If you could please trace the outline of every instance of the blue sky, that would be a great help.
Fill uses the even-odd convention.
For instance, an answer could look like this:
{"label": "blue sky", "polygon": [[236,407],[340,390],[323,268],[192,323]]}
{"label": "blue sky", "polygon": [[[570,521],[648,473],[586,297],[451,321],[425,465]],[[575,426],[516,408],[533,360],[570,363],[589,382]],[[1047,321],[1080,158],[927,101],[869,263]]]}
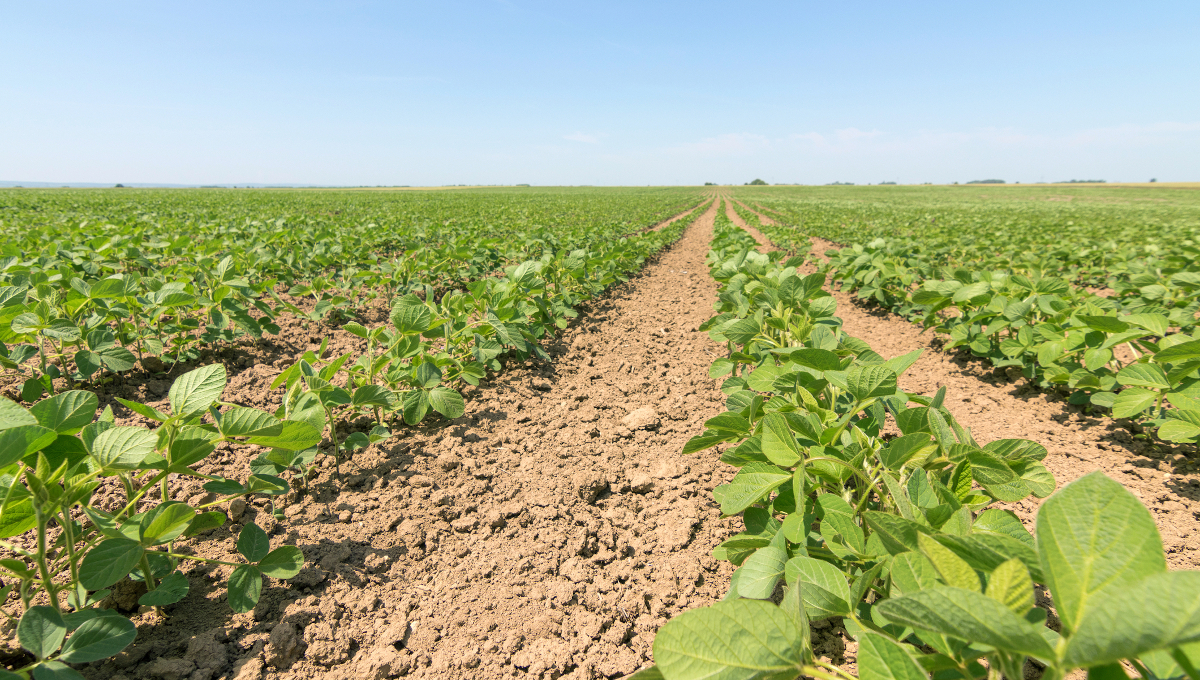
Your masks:
{"label": "blue sky", "polygon": [[967,181],[992,177],[1025,182],[1099,178],[1111,181],[1200,181],[1200,2],[795,2],[717,3],[450,1],[431,3],[375,2],[185,3],[3,2],[0,29],[1,180],[93,182],[379,184],[652,184],[743,183],[758,176],[772,183]]}

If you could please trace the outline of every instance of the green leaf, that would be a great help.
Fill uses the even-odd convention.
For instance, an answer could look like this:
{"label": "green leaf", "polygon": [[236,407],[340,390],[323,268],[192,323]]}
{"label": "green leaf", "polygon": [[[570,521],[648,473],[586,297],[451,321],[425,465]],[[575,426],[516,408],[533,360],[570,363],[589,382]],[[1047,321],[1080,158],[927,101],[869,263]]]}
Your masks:
{"label": "green leaf", "polygon": [[720,501],[722,513],[726,515],[737,514],[764,497],[773,490],[792,478],[791,472],[766,463],[752,462],[742,467],[730,483],[718,487],[722,497]]}
{"label": "green leaf", "polygon": [[393,303],[390,319],[392,323],[400,333],[406,335],[420,333],[428,329],[432,322],[432,313],[416,295],[409,294],[396,299]]}
{"label": "green leaf", "polygon": [[269,538],[265,532],[252,522],[245,525],[241,531],[237,543],[237,549],[249,562],[257,562],[265,557],[270,550],[270,543]]}
{"label": "green leaf", "polygon": [[1184,443],[1195,441],[1200,435],[1200,412],[1180,408],[1168,411],[1168,420],[1160,426],[1156,435],[1163,440]]}
{"label": "green leaf", "polygon": [[68,629],[60,613],[51,606],[32,606],[22,615],[17,626],[17,640],[22,647],[40,660],[52,655],[61,646]]}
{"label": "green leaf", "polygon": [[161,580],[155,589],[144,594],[138,600],[139,604],[145,606],[164,606],[176,603],[184,599],[188,594],[190,585],[186,576],[176,570]]}
{"label": "green leaf", "polygon": [[285,545],[273,550],[259,561],[258,566],[265,575],[279,579],[289,579],[295,577],[303,567],[304,559],[301,550],[295,546]]}
{"label": "green leaf", "polygon": [[762,420],[762,452],[771,462],[783,467],[791,467],[797,464],[800,460],[802,452],[789,426],[787,419],[781,413],[767,413]]}
{"label": "green leaf", "polygon": [[182,534],[194,519],[196,514],[195,510],[185,503],[174,501],[168,501],[153,508],[142,517],[139,530],[140,541],[145,546],[159,545],[173,540]]}
{"label": "green leaf", "polygon": [[35,454],[54,443],[58,436],[54,430],[34,424],[15,427],[0,431],[0,467],[6,467],[31,454]]}
{"label": "green leaf", "polygon": [[1096,471],[1068,484],[1044,502],[1038,513],[1036,537],[1046,583],[1053,595],[1057,612],[1067,632],[1077,630],[1093,608],[1093,602],[1102,602],[1149,575],[1167,570],[1161,541],[1154,520],[1138,499],[1116,482]]}
{"label": "green leaf", "polygon": [[903,597],[886,600],[876,605],[882,614],[890,621],[922,630],[932,631],[992,646],[1000,650],[1033,656],[1045,660],[1055,659],[1054,650],[1039,632],[1037,626],[1020,617],[1004,605],[978,592],[945,586],[934,586]]}
{"label": "green leaf", "polygon": [[920,454],[927,454],[932,452],[933,448],[931,444],[932,438],[929,433],[918,432],[898,437],[888,442],[886,448],[881,451],[880,460],[889,470],[898,470],[907,462]]}
{"label": "green leaf", "polygon": [[745,598],[764,600],[771,597],[779,580],[783,575],[788,556],[785,548],[769,545],[754,552],[742,565],[740,569],[743,573],[738,583],[738,594]]}
{"label": "green leaf", "polygon": [[1123,390],[1116,395],[1112,405],[1113,417],[1118,418],[1126,418],[1133,417],[1141,413],[1154,404],[1158,396],[1156,392],[1142,388],[1132,387]]}
{"label": "green leaf", "polygon": [[180,376],[172,385],[169,391],[169,400],[175,415],[193,415],[205,411],[220,398],[225,388],[227,378],[224,366],[220,364],[212,364],[191,371]]}
{"label": "green leaf", "polygon": [[99,406],[99,401],[96,395],[90,392],[79,390],[73,390],[61,393],[34,405],[30,409],[30,413],[34,415],[41,426],[65,435],[75,434],[85,426],[91,423]]}
{"label": "green leaf", "polygon": [[0,431],[16,427],[34,425],[38,425],[38,420],[32,413],[13,401],[4,397],[0,397]]}
{"label": "green leaf", "polygon": [[134,401],[117,397],[117,401],[136,413],[151,420],[159,422],[164,422],[168,420],[169,416],[154,408]]}
{"label": "green leaf", "polygon": [[1121,320],[1125,322],[1147,330],[1153,334],[1160,337],[1165,336],[1167,331],[1169,322],[1167,318],[1159,314],[1134,314],[1121,317]]}
{"label": "green leaf", "polygon": [[928,680],[928,675],[905,646],[897,643],[884,636],[864,631],[858,638],[857,666],[860,680]]}
{"label": "green leaf", "polygon": [[1109,592],[1108,596],[1088,606],[1084,616],[1068,640],[1064,661],[1073,667],[1098,665],[1136,657],[1151,650],[1169,648],[1184,643],[1200,639],[1200,571],[1174,571],[1154,574],[1140,581]]}
{"label": "green leaf", "polygon": [[96,545],[83,559],[80,569],[80,583],[89,590],[100,590],[117,582],[127,575],[140,561],[144,550],[140,542],[127,538],[108,538]]}
{"label": "green leaf", "polygon": [[1137,363],[1124,367],[1117,375],[1117,380],[1122,386],[1145,387],[1155,389],[1166,389],[1170,387],[1170,383],[1165,373],[1161,367],[1155,364],[1143,363]]}
{"label": "green leaf", "polygon": [[829,563],[802,555],[797,555],[786,563],[785,572],[788,583],[802,582],[802,594],[807,614],[810,619],[818,620],[834,616],[845,616],[851,614],[850,591],[845,574]]}
{"label": "green leaf", "polygon": [[812,348],[804,348],[792,352],[789,356],[790,360],[800,365],[822,372],[829,370],[836,371],[841,370],[841,361],[837,354],[829,350]]}
{"label": "green leaf", "polygon": [[249,444],[253,444],[265,447],[294,451],[300,451],[319,444],[322,439],[322,432],[308,422],[302,421],[286,420],[257,431],[245,441]]}
{"label": "green leaf", "polygon": [[441,386],[431,389],[428,396],[431,407],[447,419],[454,419],[462,416],[465,411],[465,403],[460,393],[450,388]]}
{"label": "green leaf", "polygon": [[223,437],[234,437],[245,436],[279,424],[278,420],[273,414],[257,409],[246,407],[236,406],[221,414],[218,424],[218,429]]}
{"label": "green leaf", "polygon": [[798,673],[800,666],[801,634],[789,616],[773,603],[756,600],[731,600],[718,603],[710,607],[685,611],[662,627],[655,638],[653,648],[654,659],[663,676],[670,679],[753,680],[781,677],[788,672]]}
{"label": "green leaf", "polygon": [[232,573],[228,581],[228,602],[233,611],[237,613],[244,613],[253,609],[256,605],[261,594],[262,586],[262,571],[255,565],[239,565]]}
{"label": "green leaf", "polygon": [[1175,345],[1160,351],[1153,356],[1153,360],[1159,364],[1171,364],[1187,362],[1196,359],[1200,359],[1200,340],[1192,340]]}
{"label": "green leaf", "polygon": [[73,633],[64,646],[60,659],[68,663],[88,663],[114,656],[131,644],[137,636],[137,628],[131,621],[121,616],[99,616],[85,622]]}
{"label": "green leaf", "polygon": [[917,538],[920,551],[932,564],[944,583],[949,586],[978,592],[982,589],[978,575],[970,565],[932,537],[925,534],[918,534]]}
{"label": "green leaf", "polygon": [[33,668],[32,673],[33,680],[85,680],[84,676],[69,666],[59,661],[44,661]]}
{"label": "green leaf", "polygon": [[864,520],[881,540],[889,554],[896,555],[910,551],[919,550],[918,535],[922,532],[919,524],[896,515],[875,511],[865,511],[862,515]]}
{"label": "green leaf", "polygon": [[183,535],[188,537],[196,535],[204,531],[222,526],[226,520],[225,514],[218,511],[210,511],[202,513],[196,515],[185,530]]}
{"label": "green leaf", "polygon": [[894,395],[897,388],[897,374],[883,364],[868,365],[855,363],[846,371],[846,380],[850,393],[860,402],[870,398]]}
{"label": "green leaf", "polygon": [[998,566],[990,575],[985,593],[988,597],[1000,602],[1017,614],[1023,616],[1035,603],[1033,587],[1033,583],[1028,571],[1019,559],[1011,559]]}
{"label": "green leaf", "polygon": [[101,467],[107,470],[128,470],[137,469],[146,457],[155,450],[158,438],[155,433],[139,427],[123,426],[115,426],[99,434],[92,444],[92,454]]}

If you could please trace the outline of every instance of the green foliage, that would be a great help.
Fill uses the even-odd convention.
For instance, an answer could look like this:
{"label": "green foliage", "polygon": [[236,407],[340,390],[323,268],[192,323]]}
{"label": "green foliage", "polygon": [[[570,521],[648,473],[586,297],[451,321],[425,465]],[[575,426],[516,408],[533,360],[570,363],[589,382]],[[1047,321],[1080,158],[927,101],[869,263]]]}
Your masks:
{"label": "green foliage", "polygon": [[[794,261],[755,252],[752,238],[720,219],[708,265],[722,285],[715,318],[704,325],[712,338],[727,344],[729,357],[718,359],[730,410],[706,423],[706,432],[689,443],[688,452],[728,443],[721,459],[740,469],[732,481],[713,492],[725,515],[742,514],[746,530],[716,547],[713,556],[737,564],[728,598],[713,606],[683,613],[663,626],[654,642],[655,672],[667,680],[699,678],[851,678],[844,671],[813,656],[808,621],[837,616],[858,642],[858,677],[868,679],[1021,677],[1024,661],[1034,659],[1055,680],[1080,667],[1102,675],[1118,661],[1153,664],[1162,678],[1193,674],[1200,654],[1200,572],[1167,572],[1161,542],[1151,515],[1127,490],[1096,471],[1053,493],[1054,480],[1040,463],[1047,450],[1027,440],[1002,440],[980,445],[943,406],[944,390],[932,398],[900,392],[896,379],[917,357],[885,359],[842,331],[821,276],[801,277]],[[991,505],[1033,496],[1051,496],[1039,509],[1035,540],[1011,512]],[[1034,582],[1048,586],[1063,625],[1060,634],[1046,627],[1047,611],[1036,606]],[[899,436],[883,436],[884,427],[899,430]]]}
{"label": "green foliage", "polygon": [[[266,474],[252,473],[245,482],[210,478],[193,469],[222,443],[270,443],[277,450],[306,450],[320,442],[321,432],[307,423],[281,420],[269,413],[236,406],[220,412],[218,401],[227,383],[224,368],[217,363],[181,375],[169,390],[171,408],[165,413],[131,401],[125,405],[156,422],[156,429],[114,425],[111,408],[97,416],[99,402],[93,393],[64,391],[27,409],[0,397],[0,534],[4,539],[28,532],[35,538],[33,551],[5,542],[12,559],[0,560],[0,573],[20,597],[23,612],[17,627],[19,644],[38,660],[28,669],[34,676],[77,677],[66,664],[91,662],[117,654],[137,636],[132,622],[98,606],[112,585],[127,577],[146,582],[148,590],[138,603],[161,608],[183,600],[189,592],[188,577],[177,568],[185,560],[234,565],[229,601],[234,611],[249,611],[257,601],[264,575],[284,579],[296,576],[304,560],[297,547],[284,545],[271,550],[269,536],[253,522],[244,525],[236,546],[245,563],[203,558],[174,548],[179,537],[199,535],[224,523],[223,513],[202,510],[239,496],[272,495],[287,490]],[[169,481],[183,476],[211,480],[204,487],[222,496],[197,507],[170,499]],[[95,490],[109,480],[126,495],[114,513],[91,503]],[[156,501],[147,511],[136,510]]]}
{"label": "green foliage", "polygon": [[[1103,189],[1070,195],[1080,202],[1030,204],[1030,198],[1043,196],[1044,189],[1004,189],[1004,196],[1024,201],[986,203],[947,199],[926,188],[889,196],[888,202],[833,200],[815,194],[803,201],[773,193],[760,199],[784,225],[760,227],[784,246],[811,234],[849,245],[830,252],[825,271],[860,298],[885,306],[948,337],[947,349],[961,348],[999,368],[1014,367],[1042,389],[1063,390],[1073,403],[1110,411],[1114,417],[1138,419],[1164,440],[1179,443],[1200,442],[1200,329],[1195,322],[1200,308],[1200,219],[1194,202],[1176,201],[1164,206],[1135,206],[1087,201]],[[1113,291],[1104,297],[1090,291],[1097,287]]]}

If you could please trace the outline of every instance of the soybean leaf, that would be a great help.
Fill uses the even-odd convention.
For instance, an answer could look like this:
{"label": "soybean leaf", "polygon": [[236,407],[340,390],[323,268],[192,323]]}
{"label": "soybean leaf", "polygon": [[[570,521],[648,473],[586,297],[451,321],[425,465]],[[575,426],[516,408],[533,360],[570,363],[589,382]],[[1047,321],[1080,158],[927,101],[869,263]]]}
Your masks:
{"label": "soybean leaf", "polygon": [[927,680],[928,676],[925,670],[920,666],[906,647],[891,640],[884,636],[869,632],[865,632],[858,636],[858,649],[857,662],[860,680]]}
{"label": "soybean leaf", "polygon": [[19,426],[0,431],[0,467],[5,467],[32,454],[35,454],[54,443],[58,436],[54,430],[35,424]]}
{"label": "soybean leaf", "polygon": [[884,365],[865,365],[856,363],[849,368],[846,373],[846,380],[851,394],[860,402],[870,398],[893,395],[897,388],[897,375],[893,370]]}
{"label": "soybean leaf", "polygon": [[799,462],[802,452],[789,426],[787,419],[781,413],[769,413],[762,419],[762,452],[771,462],[784,467],[790,467],[795,465]]}
{"label": "soybean leaf", "polygon": [[896,515],[875,511],[864,511],[863,518],[882,541],[885,548],[889,554],[896,555],[905,552],[918,550],[918,535],[921,531],[921,527],[917,523]]}
{"label": "soybean leaf", "polygon": [[67,632],[67,627],[60,614],[55,608],[47,606],[32,606],[22,615],[17,627],[17,639],[20,645],[40,660],[49,656],[59,649]]}
{"label": "soybean leaf", "polygon": [[1155,389],[1165,389],[1171,386],[1165,373],[1161,367],[1155,364],[1141,363],[1136,363],[1125,367],[1116,375],[1119,383],[1126,386],[1143,387]]}
{"label": "soybean leaf", "polygon": [[287,420],[257,431],[245,441],[250,444],[293,451],[300,451],[316,445],[322,440],[322,432],[308,422]]}
{"label": "soybean leaf", "polygon": [[58,394],[35,404],[30,409],[30,413],[34,415],[39,425],[64,435],[75,434],[94,419],[99,403],[97,396],[89,391],[73,390]]}
{"label": "soybean leaf", "polygon": [[173,540],[182,534],[193,520],[196,514],[195,510],[185,503],[174,501],[168,501],[153,508],[142,517],[139,530],[140,542],[146,546],[158,545]]}
{"label": "soybean leaf", "polygon": [[1038,513],[1036,537],[1046,584],[1053,594],[1058,615],[1067,631],[1076,631],[1092,608],[1092,601],[1101,602],[1149,575],[1167,571],[1161,540],[1155,524],[1148,510],[1121,485],[1096,471],[1070,483],[1044,502]]}
{"label": "soybean leaf", "polygon": [[83,675],[64,663],[57,661],[43,661],[32,669],[31,675],[34,680],[85,680]]}
{"label": "soybean leaf", "polygon": [[304,560],[300,549],[294,546],[286,545],[273,550],[260,560],[258,565],[264,574],[279,579],[287,579],[295,577],[301,570]]}
{"label": "soybean leaf", "polygon": [[99,590],[115,583],[125,576],[137,565],[143,554],[143,547],[139,542],[128,538],[108,538],[96,545],[83,559],[80,569],[80,583],[89,590]]}
{"label": "soybean leaf", "polygon": [[226,516],[222,513],[218,511],[211,511],[197,514],[184,531],[183,536],[193,536],[208,530],[222,526],[226,520]]}
{"label": "soybean leaf", "polygon": [[101,467],[110,470],[128,470],[137,469],[148,455],[154,452],[158,438],[155,433],[138,427],[124,426],[114,426],[99,434],[92,443],[92,454]]}
{"label": "soybean leaf", "polygon": [[6,430],[14,427],[32,425],[38,425],[38,420],[34,415],[20,405],[5,397],[0,397],[0,431]]}
{"label": "soybean leaf", "polygon": [[1033,583],[1028,571],[1019,559],[1011,559],[998,566],[989,577],[985,595],[1002,603],[1018,615],[1023,615],[1035,605]]}
{"label": "soybean leaf", "polygon": [[792,478],[791,472],[766,463],[751,462],[742,467],[731,482],[719,487],[722,514],[729,515],[741,512],[755,502],[761,499],[773,490]]}
{"label": "soybean leaf", "polygon": [[965,639],[992,646],[1000,650],[1033,656],[1045,660],[1054,660],[1054,650],[1039,632],[1037,626],[1020,617],[1004,605],[978,592],[945,586],[934,586],[903,597],[886,600],[876,605],[889,621]]}
{"label": "soybean leaf", "polygon": [[257,562],[265,557],[270,550],[270,543],[269,538],[264,531],[252,522],[245,525],[239,535],[236,548],[249,562]]}
{"label": "soybean leaf", "polygon": [[743,573],[738,583],[738,594],[745,598],[764,600],[770,598],[780,578],[784,573],[785,563],[789,560],[785,548],[769,545],[755,551],[742,565],[740,569]]}
{"label": "soybean leaf", "polygon": [[1068,638],[1064,661],[1074,667],[1098,665],[1136,657],[1144,652],[1171,647],[1200,638],[1200,571],[1174,571],[1154,574],[1140,581],[1112,591],[1086,608],[1086,615],[1078,623],[1074,634]]}
{"label": "soybean leaf", "polygon": [[921,552],[932,564],[946,585],[977,592],[981,589],[979,577],[973,568],[969,564],[929,535],[923,534],[918,534],[918,544]]}
{"label": "soybean leaf", "polygon": [[260,596],[262,588],[262,573],[258,567],[253,565],[240,565],[234,569],[228,581],[228,603],[235,613],[244,613],[254,609]]}
{"label": "soybean leaf", "polygon": [[802,594],[809,619],[821,619],[833,616],[845,616],[851,613],[850,592],[845,575],[838,569],[829,563],[802,555],[797,555],[787,562],[785,571],[788,583],[802,582]]}
{"label": "soybean leaf", "polygon": [[465,411],[465,403],[460,393],[450,388],[439,386],[429,391],[429,402],[433,409],[447,419],[454,419],[462,416]]}
{"label": "soybean leaf", "polygon": [[187,577],[176,570],[160,581],[156,588],[142,595],[138,601],[141,606],[166,606],[180,601],[186,597],[190,587]]}
{"label": "soybean leaf", "polygon": [[788,671],[798,672],[801,662],[801,634],[789,616],[773,603],[756,600],[731,600],[718,603],[710,607],[686,611],[665,624],[656,635],[653,647],[654,660],[665,678],[705,678],[711,680],[751,680],[776,677]]}
{"label": "soybean leaf", "polygon": [[121,616],[98,616],[85,622],[73,633],[64,646],[60,659],[68,663],[88,663],[114,656],[134,641],[137,635],[137,628],[131,621]]}
{"label": "soybean leaf", "polygon": [[226,386],[226,371],[222,364],[212,364],[191,371],[180,376],[172,385],[168,394],[169,400],[175,415],[193,415],[207,410],[213,403],[219,399]]}

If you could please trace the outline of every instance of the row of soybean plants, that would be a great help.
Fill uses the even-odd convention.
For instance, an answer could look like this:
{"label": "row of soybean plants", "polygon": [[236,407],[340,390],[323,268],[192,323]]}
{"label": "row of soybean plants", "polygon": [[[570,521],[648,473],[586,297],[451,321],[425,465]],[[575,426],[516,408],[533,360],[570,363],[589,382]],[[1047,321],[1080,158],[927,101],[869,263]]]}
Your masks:
{"label": "row of soybean plants", "polygon": [[633,190],[538,192],[316,192],[152,191],[24,192],[0,192],[0,229],[6,236],[0,251],[0,368],[27,376],[23,391],[28,402],[54,389],[54,379],[63,378],[68,385],[131,369],[138,360],[154,356],[156,367],[194,359],[204,345],[278,331],[277,316],[287,312],[315,320],[352,318],[355,308],[375,297],[428,291],[436,295],[488,276],[512,264],[578,250],[603,251],[619,239],[695,205],[700,197],[691,190]]}
{"label": "row of soybean plants", "polygon": [[[111,408],[99,413],[97,395],[83,390],[64,391],[26,407],[0,396],[0,569],[2,598],[19,600],[16,639],[29,656],[26,662],[0,676],[81,678],[74,666],[116,655],[137,636],[135,625],[116,611],[100,607],[112,586],[126,578],[146,585],[139,604],[159,609],[179,603],[188,595],[190,583],[183,564],[201,562],[233,567],[227,582],[229,606],[238,613],[251,610],[259,598],[266,577],[288,579],[300,571],[305,557],[294,545],[273,545],[268,534],[251,521],[240,528],[234,558],[214,559],[198,545],[227,521],[223,505],[235,499],[267,498],[278,521],[286,521],[278,501],[293,487],[300,503],[322,440],[330,439],[336,466],[357,450],[391,435],[389,426],[396,421],[416,423],[432,410],[452,419],[464,413],[457,385],[475,383],[509,359],[545,356],[539,343],[569,323],[580,303],[630,276],[654,253],[674,241],[699,213],[664,228],[596,245],[593,250],[549,251],[440,296],[396,295],[387,324],[372,328],[350,321],[344,329],[368,339],[368,350],[359,356],[307,352],[275,382],[287,390],[281,406],[273,413],[221,401],[227,377],[220,363],[186,372],[173,382],[165,410],[122,398],[121,404],[147,419],[152,427],[118,426]],[[205,461],[222,443],[261,446],[264,450],[237,479],[207,475]],[[173,501],[180,482],[199,478],[211,497]],[[337,422],[366,414],[375,417],[369,431],[340,435]]]}
{"label": "row of soybean plants", "polygon": [[[721,286],[719,314],[704,325],[711,337],[729,348],[710,370],[724,381],[728,410],[705,423],[705,431],[685,445],[685,455],[723,444],[721,460],[739,469],[733,480],[713,490],[724,516],[740,516],[746,529],[717,546],[713,556],[736,565],[727,596],[715,605],[682,613],[660,628],[653,645],[655,665],[633,676],[638,679],[781,678],[813,677],[825,680],[958,680],[1022,678],[1031,664],[1046,678],[1060,679],[1079,667],[1100,678],[1126,678],[1131,667],[1145,679],[1200,678],[1200,572],[1168,572],[1161,541],[1149,511],[1121,485],[1096,472],[1055,491],[1055,481],[1041,462],[1048,451],[1032,440],[1008,439],[979,443],[943,405],[944,389],[934,396],[907,394],[896,383],[920,352],[886,359],[843,331],[822,272],[804,276],[796,270],[802,258],[756,252],[750,235],[726,223],[720,226],[707,263]],[[811,621],[838,618],[857,643],[857,676],[813,654]],[[1032,535],[1012,512],[996,505],[1044,496]],[[1049,589],[1058,625],[1050,628],[1047,602],[1036,597],[1039,585]]]}
{"label": "row of soybean plants", "polygon": [[[1081,209],[1061,215],[1043,210],[935,203],[908,206],[866,201],[752,197],[755,202],[769,208],[778,225],[762,227],[782,245],[806,240],[809,234],[847,245],[830,252],[825,270],[846,289],[948,336],[948,348],[960,347],[998,367],[1016,367],[1041,388],[1065,391],[1071,403],[1108,409],[1114,417],[1136,419],[1166,441],[1194,444],[1200,437],[1200,331],[1195,319],[1200,307],[1200,230],[1186,205],[1176,213],[1126,214],[1127,206]],[[1085,284],[1108,285],[1102,296]],[[1178,226],[1167,224],[1170,214],[1178,217]]]}

